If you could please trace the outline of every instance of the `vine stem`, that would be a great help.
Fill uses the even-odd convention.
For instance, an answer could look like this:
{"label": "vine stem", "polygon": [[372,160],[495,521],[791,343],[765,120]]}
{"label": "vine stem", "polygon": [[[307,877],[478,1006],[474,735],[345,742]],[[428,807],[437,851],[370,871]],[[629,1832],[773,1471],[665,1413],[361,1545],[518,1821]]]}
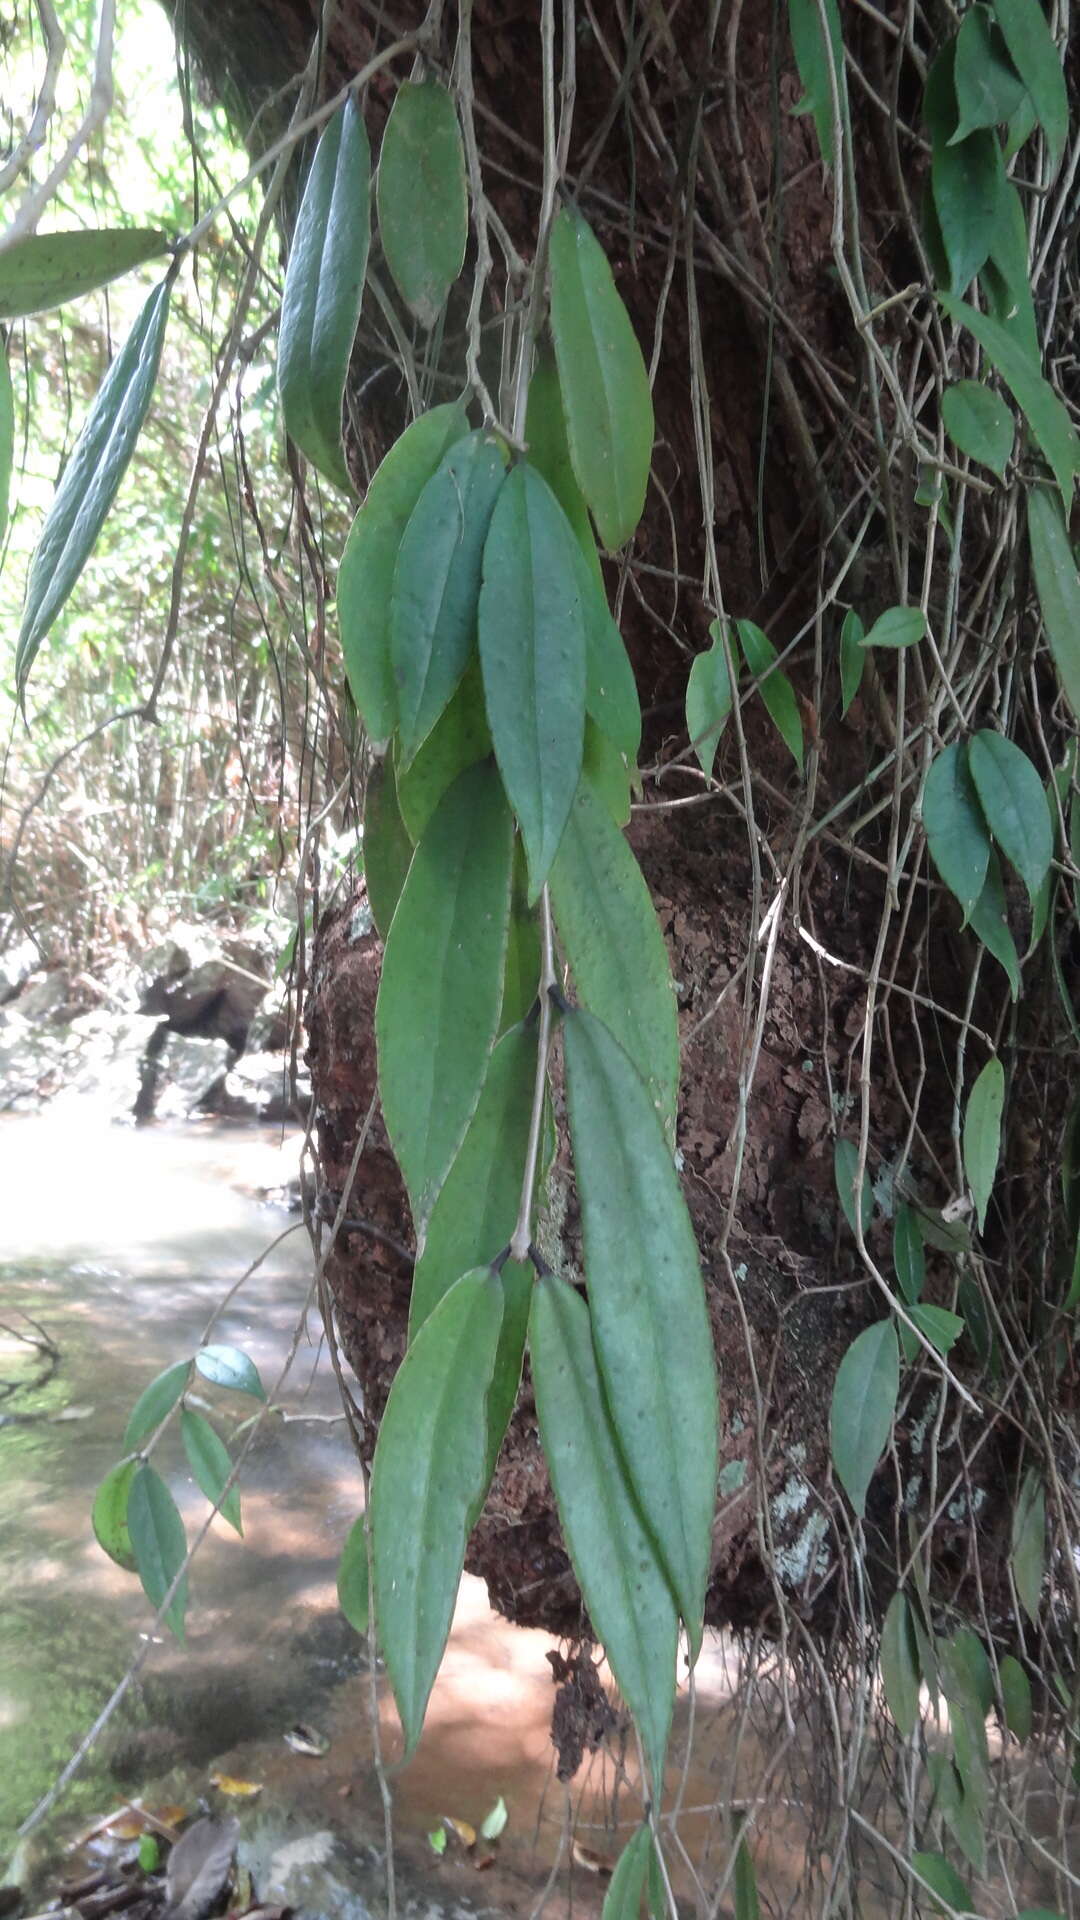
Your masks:
{"label": "vine stem", "polygon": [[522,1263],[528,1259],[531,1239],[531,1209],[538,1165],[552,1024],[552,990],[557,984],[554,961],[554,947],[549,893],[546,884],[541,892],[542,963],[539,987],[539,1024],[536,1071],[525,1167],[517,1219],[510,1245],[510,1257]]}

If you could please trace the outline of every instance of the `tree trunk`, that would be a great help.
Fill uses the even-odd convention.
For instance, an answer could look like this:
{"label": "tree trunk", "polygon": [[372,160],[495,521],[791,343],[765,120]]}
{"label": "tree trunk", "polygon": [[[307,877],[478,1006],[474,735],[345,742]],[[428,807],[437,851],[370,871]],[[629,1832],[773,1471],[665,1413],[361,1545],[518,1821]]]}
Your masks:
{"label": "tree trunk", "polygon": [[[897,600],[897,552],[920,533],[894,521],[919,482],[887,397],[877,420],[866,396],[876,377],[836,269],[833,186],[821,168],[812,118],[791,113],[801,91],[776,7],[731,7],[710,39],[705,4],[579,11],[576,121],[568,178],[606,250],[655,376],[657,438],[647,512],[628,556],[604,567],[645,710],[643,799],[629,830],[665,932],[677,987],[684,1051],[678,1138],[684,1185],[702,1254],[721,1382],[721,1460],[709,1621],[776,1630],[789,1610],[826,1635],[863,1606],[851,1587],[850,1520],[829,1468],[828,1408],[838,1362],[857,1332],[890,1310],[838,1206],[833,1144],[867,1129],[869,1173],[882,1201],[866,1239],[873,1266],[891,1281],[891,1173],[902,1153],[923,1205],[946,1209],[962,1192],[952,1127],[960,1034],[1001,1024],[999,982],[973,977],[977,944],[927,870],[895,900],[887,876],[918,782],[896,791],[874,771],[894,750],[899,709],[915,727],[919,709],[897,656],[879,653],[843,717],[836,637],[845,604],[871,618]],[[907,1519],[933,1522],[934,1591],[941,1602],[977,1593],[981,1618],[1006,1630],[1009,1506],[1019,1446],[1012,1421],[969,1417],[926,1355],[905,1372],[895,1438],[869,1489],[865,1578],[877,1604],[891,1595],[909,1551]],[[1059,1147],[1062,1090],[1049,997],[1037,990],[1020,1004],[1017,1040],[1031,1051],[1026,1111],[1047,1116],[1039,1132],[1012,1123],[995,1233],[1010,1283],[989,1309],[974,1282],[955,1368],[971,1381],[987,1360],[990,1315],[1001,1367],[1031,1334],[1048,1262],[1045,1200]],[[903,116],[918,107],[918,78],[880,19],[852,7],[843,16],[866,85],[852,90],[866,304],[872,308],[923,276],[909,212],[925,159]],[[313,958],[308,1027],[327,1201],[340,1197],[375,1086],[374,1007],[381,951],[360,894],[322,919]],[[411,1236],[406,1198],[377,1117],[348,1200],[348,1226],[327,1267],[344,1348],[363,1388],[368,1447],[405,1345]],[[468,1560],[507,1617],[574,1637],[587,1627],[556,1522],[527,1381]],[[473,31],[477,120],[490,202],[523,257],[531,260],[539,198],[541,134],[539,8],[476,0]],[[728,615],[756,620],[788,658],[807,750],[801,773],[759,696],[751,696],[721,742],[712,787],[694,774],[683,711],[687,674],[721,602]],[[300,0],[184,0],[184,32],[213,84],[246,117],[304,64],[316,22]],[[333,17],[322,85],[329,94],[421,13],[345,1]],[[561,1272],[579,1271],[576,1205],[564,1150],[553,1174],[544,1247]],[[404,420],[405,395],[389,375],[372,387],[352,465],[368,470]],[[900,304],[884,347],[913,381],[920,337]],[[372,80],[365,111],[374,142],[407,60]],[[955,1306],[955,1265],[930,1249],[926,1300]],[[463,309],[452,305],[441,347],[443,368],[461,376]],[[381,349],[363,334],[353,372],[358,393]],[[442,55],[449,71],[457,10],[446,9]],[[640,36],[630,58],[625,19]]]}

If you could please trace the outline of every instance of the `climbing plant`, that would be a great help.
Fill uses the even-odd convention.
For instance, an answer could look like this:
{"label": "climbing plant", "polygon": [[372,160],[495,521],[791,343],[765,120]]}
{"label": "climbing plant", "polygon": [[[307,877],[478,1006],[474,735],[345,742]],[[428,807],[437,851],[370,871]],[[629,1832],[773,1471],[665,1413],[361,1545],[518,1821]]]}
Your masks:
{"label": "climbing plant", "polygon": [[[376,1018],[380,1106],[411,1204],[416,1243],[407,1350],[390,1392],[372,1464],[369,1509],[345,1544],[339,1592],[353,1624],[373,1623],[411,1753],[439,1667],[465,1558],[528,1362],[543,1448],[582,1598],[640,1737],[652,1814],[624,1851],[608,1894],[614,1911],[635,1912],[653,1863],[681,1632],[693,1662],[701,1647],[717,1490],[717,1390],[709,1307],[676,1159],[680,1042],[669,962],[649,893],[624,832],[640,782],[638,691],[600,563],[633,540],[648,494],[655,435],[650,369],[568,165],[572,88],[556,94],[552,11],[544,6],[544,175],[530,261],[499,314],[482,316],[479,293],[458,313],[460,360],[448,376],[442,342],[470,242],[488,263],[491,222],[467,79],[423,32],[379,55],[332,101],[299,117],[259,164],[281,185],[301,137],[317,132],[292,230],[280,307],[276,370],[284,428],[298,457],[351,499],[354,480],[343,435],[355,339],[367,302],[408,317],[444,376],[369,478],[339,562],[337,604],[346,694],[369,742],[362,848],[368,903],[385,946]],[[1056,186],[1071,134],[1060,49],[1038,0],[970,5],[929,50],[918,102],[926,163],[915,298],[938,358],[930,412],[877,336],[862,273],[845,19],[835,0],[789,0],[790,43],[834,199],[833,254],[876,402],[867,436],[888,468],[884,417],[901,445],[923,544],[881,504],[893,592],[864,591],[854,541],[816,612],[814,693],[832,680],[841,719],[865,695],[883,714],[888,841],[882,866],[889,900],[871,979],[880,984],[889,911],[914,873],[976,941],[951,1126],[960,1188],[948,1206],[926,1200],[905,1148],[872,1164],[869,1035],[855,1139],[842,1093],[833,1105],[835,1198],[881,1316],[860,1327],[830,1380],[830,1442],[861,1596],[871,1495],[898,1440],[900,1396],[920,1370],[967,1409],[1000,1380],[1004,1336],[973,1277],[985,1255],[1017,1072],[1012,1016],[1043,942],[1070,1037],[1080,1039],[1057,936],[1075,925],[1080,867],[1080,587],[1070,525],[1080,440],[1053,373],[1033,285],[1027,206]],[[873,1648],[887,1706],[903,1743],[917,1740],[924,1692],[950,1709],[948,1747],[925,1748],[931,1811],[973,1872],[984,1871],[990,1797],[989,1712],[1018,1740],[1031,1733],[1036,1682],[1077,1740],[1075,1675],[1049,1651],[1043,1673],[937,1605],[905,1497],[892,1505],[899,1570]],[[63,475],[30,575],[17,661],[19,693],[108,513],[150,403],[173,283],[212,215],[185,237],[103,384]],[[685,676],[686,753],[711,783],[730,727],[751,789],[742,716],[760,707],[805,798],[796,847],[826,835],[848,803],[814,817],[822,702],[802,694],[790,641],[724,609],[713,553],[706,593],[709,640]],[[95,1512],[99,1539],[179,1626],[187,1548],[171,1496],[144,1454],[177,1412],[197,1483],[235,1525],[234,1463],[186,1397],[187,1360],[146,1390]],[[1040,658],[1022,703],[997,628],[973,661],[958,610],[967,504],[1001,496],[1038,604]],[[19,238],[0,258],[0,312],[9,316],[62,300],[167,247],[154,232]],[[1052,1577],[1048,1514],[1063,1497],[1044,1446],[1011,1489],[1008,1570],[1017,1621],[1040,1622]],[[564,1122],[580,1204],[583,1272],[554,1272],[537,1239],[549,1171]],[[1065,1223],[1042,1303],[1049,1324],[1080,1301],[1077,1105],[1065,1123],[1059,1211]],[[948,1911],[970,1905],[964,1881],[939,1847],[908,1847],[909,1883]],[[364,90],[375,74],[400,69],[373,177]],[[1009,994],[987,1031],[971,1014],[984,954],[998,967]],[[743,1837],[730,1859],[740,1914],[757,1911],[753,1866]],[[779,876],[774,911],[754,931],[770,952],[789,880]],[[950,1278],[926,1299],[929,1253]],[[376,242],[398,305],[369,267]]]}

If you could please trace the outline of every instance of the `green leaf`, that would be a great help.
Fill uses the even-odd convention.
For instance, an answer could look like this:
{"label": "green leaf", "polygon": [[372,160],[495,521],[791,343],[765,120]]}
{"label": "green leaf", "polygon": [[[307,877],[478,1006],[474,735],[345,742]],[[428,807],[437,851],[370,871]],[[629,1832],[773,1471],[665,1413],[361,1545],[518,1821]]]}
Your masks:
{"label": "green leaf", "polygon": [[945,1914],[956,1911],[967,1913],[971,1911],[971,1901],[968,1888],[946,1859],[940,1853],[915,1851],[911,1857],[911,1864],[914,1871],[937,1897],[936,1903]]}
{"label": "green leaf", "polygon": [[137,1460],[127,1460],[112,1468],[97,1488],[92,1510],[92,1526],[99,1545],[114,1562],[126,1571],[135,1571],[137,1566],[127,1522],[128,1503],[132,1484],[139,1465]]}
{"label": "green leaf", "polygon": [[[859,1152],[854,1143],[846,1138],[837,1138],[834,1149],[834,1175],[838,1195],[844,1216],[853,1233],[858,1233],[855,1194],[855,1187],[858,1174]],[[863,1235],[867,1234],[873,1215],[874,1205],[873,1192],[867,1172],[864,1168],[859,1196],[858,1209]]]}
{"label": "green leaf", "polygon": [[631,795],[630,774],[624,757],[590,717],[586,717],[581,780],[581,786],[587,786],[616,826],[621,829],[628,825],[631,815]]}
{"label": "green leaf", "polygon": [[416,419],[393,445],[376,472],[354,520],[341,561],[338,578],[338,614],[345,668],[352,694],[368,734],[376,741],[388,740],[397,723],[397,703],[390,648],[390,608],[395,568],[403,535],[422,492],[450,448],[469,430],[461,403],[440,405]]}
{"label": "green leaf", "polygon": [[654,428],[652,397],[642,353],[602,248],[578,209],[567,206],[555,217],[550,237],[551,321],[573,470],[607,549],[615,549],[631,538],[642,513],[649,474]]}
{"label": "green leaf", "polygon": [[925,616],[920,608],[894,606],[882,613],[860,643],[863,648],[884,647],[895,649],[910,647],[925,635],[926,627]]}
{"label": "green leaf", "polygon": [[1020,1603],[1033,1625],[1037,1625],[1042,1585],[1045,1569],[1045,1491],[1037,1469],[1031,1467],[1025,1474],[1013,1514],[1011,1538],[1010,1567]]}
{"label": "green leaf", "polygon": [[942,416],[946,429],[961,452],[985,465],[1003,478],[1012,449],[1015,432],[1014,418],[997,393],[982,381],[964,380],[947,386],[942,399]]}
{"label": "green leaf", "polygon": [[395,767],[398,802],[406,828],[415,844],[421,837],[439,802],[461,773],[492,754],[492,744],[486,716],[479,660],[474,656],[446,708],[407,768]]}
{"label": "green leaf", "polygon": [[502,1290],[498,1277],[486,1268],[464,1275],[442,1299],[407,1352],[393,1384],[380,1427],[371,1477],[372,1570],[377,1630],[403,1728],[407,1755],[415,1748],[450,1627],[472,1515],[480,1508],[486,1487],[487,1431],[485,1403],[492,1375],[502,1316]]}
{"label": "green leaf", "polygon": [[949,292],[961,296],[989,256],[998,211],[999,191],[1003,170],[1000,147],[993,132],[986,130],[969,134],[959,146],[935,139],[932,150],[931,184],[940,235],[949,269]]}
{"label": "green leaf", "polygon": [[143,1832],[138,1842],[137,1857],[140,1871],[145,1874],[151,1874],[157,1870],[160,1860],[161,1846],[159,1841],[152,1833]]}
{"label": "green leaf", "polygon": [[713,645],[694,659],[688,679],[685,701],[686,723],[691,746],[706,776],[711,778],[717,748],[733,704],[733,692],[720,633],[720,621],[714,621],[710,627]]}
{"label": "green leaf", "polygon": [[909,1305],[919,1300],[925,1280],[925,1253],[922,1231],[917,1211],[902,1201],[896,1208],[894,1220],[893,1247],[893,1262],[898,1284],[905,1300]]}
{"label": "green leaf", "polygon": [[516,840],[502,1001],[499,1025],[500,1036],[526,1018],[537,1002],[541,971],[541,943],[539,917],[536,909],[530,906],[527,899],[527,868],[520,840]]}
{"label": "green leaf", "polygon": [[993,0],[993,8],[1010,56],[1029,95],[1047,140],[1052,171],[1057,170],[1069,133],[1069,104],[1061,60],[1039,0]]}
{"label": "green leaf", "polygon": [[840,1479],[859,1520],[864,1516],[866,1491],[890,1436],[899,1385],[899,1353],[893,1320],[887,1318],[866,1328],[849,1347],[838,1367],[831,1405],[831,1438],[833,1459]]}
{"label": "green leaf", "polygon": [[999,184],[999,201],[989,258],[982,272],[980,283],[986,296],[989,314],[1021,350],[1037,373],[1039,365],[1040,350],[1028,258],[1028,218],[1026,208],[1014,183],[1003,177]]}
{"label": "green leaf", "polygon": [[999,1663],[999,1677],[1005,1722],[1008,1732],[1022,1744],[1029,1740],[1033,1725],[1033,1708],[1030,1682],[1024,1669],[1013,1655],[1005,1654]]}
{"label": "green leaf", "polygon": [[1051,820],[1043,785],[1034,766],[1019,747],[996,732],[985,728],[974,735],[968,746],[968,764],[986,822],[998,846],[1022,878],[1033,903],[1050,866],[1053,850]]}
{"label": "green leaf", "polygon": [[927,1769],[932,1792],[932,1812],[941,1815],[950,1832],[967,1859],[977,1873],[984,1873],[986,1864],[984,1809],[981,1796],[972,1794],[967,1790],[960,1768],[946,1754],[931,1752],[927,1755]]}
{"label": "green leaf", "polygon": [[1026,143],[1038,124],[1038,118],[1030,95],[1025,91],[1023,101],[1008,123],[1003,157],[1006,167]]}
{"label": "green leaf", "polygon": [[324,128],[307,176],[288,257],[278,334],[277,378],[285,428],[294,443],[330,481],[351,493],[352,487],[342,448],[342,401],[361,307],[370,240],[370,149],[364,122],[355,101],[350,96]]}
{"label": "green leaf", "polygon": [[385,941],[412,860],[413,844],[399,808],[393,757],[389,754],[372,766],[367,775],[364,810],[363,837],[364,878],[368,901],[378,934]]}
{"label": "green leaf", "polygon": [[534,1286],[530,1327],[530,1354],[538,1421],[564,1535],[591,1622],[641,1737],[656,1797],[660,1796],[674,1696],[678,1621],[671,1589],[630,1487],[597,1366],[588,1306],[565,1282],[552,1275]]}
{"label": "green leaf", "polygon": [[[145,1593],[155,1611],[159,1609],[186,1556],[187,1544],[183,1522],[167,1485],[153,1468],[144,1463],[139,1465],[132,1482],[127,1509],[127,1522],[136,1566]],[[187,1579],[185,1574],[171,1602],[164,1619],[178,1640],[183,1640],[187,1595]]]}
{"label": "green leaf", "polygon": [[531,1261],[517,1262],[508,1260],[501,1269],[500,1280],[503,1291],[503,1316],[487,1405],[488,1444],[487,1475],[490,1481],[517,1399],[521,1379],[530,1315],[534,1273]]}
{"label": "green leaf", "polygon": [[961,1317],[937,1305],[921,1303],[914,1303],[908,1309],[911,1319],[938,1352],[946,1356],[964,1329],[965,1323]]}
{"label": "green leaf", "polygon": [[1027,524],[1033,571],[1046,637],[1063,690],[1075,720],[1080,721],[1080,578],[1075,554],[1058,501],[1047,487],[1034,486],[1027,488]]}
{"label": "green leaf", "polygon": [[750,677],[760,681],[759,691],[773,722],[792,754],[801,773],[804,763],[803,730],[796,697],[790,681],[784,671],[772,667],[778,656],[776,650],[759,627],[749,620],[739,620],[736,625]]}
{"label": "green leaf", "polygon": [[922,795],[922,817],[928,848],[941,879],[958,900],[966,921],[985,886],[991,851],[990,838],[969,768],[966,746],[955,742],[937,755],[927,775]]}
{"label": "green leaf", "polygon": [[494,1048],[475,1112],[431,1213],[414,1272],[409,1315],[409,1338],[413,1341],[426,1320],[461,1273],[493,1261],[508,1245],[515,1225],[524,1172],[537,1056],[536,1024],[511,1028]]}
{"label": "green leaf", "polygon": [[526,438],[529,460],[547,482],[563,509],[577,539],[594,584],[606,604],[603,576],[585,499],[574,473],[567,432],[565,411],[556,363],[552,352],[541,347],[530,383],[526,419]]}
{"label": "green leaf", "polygon": [[181,1431],[186,1455],[194,1480],[211,1504],[218,1507],[223,1518],[242,1536],[243,1532],[239,1486],[233,1485],[222,1498],[222,1491],[233,1470],[233,1464],[225,1445],[210,1423],[199,1412],[185,1407],[181,1413]]}
{"label": "green leaf", "polygon": [[969,924],[982,943],[1004,969],[1009,980],[1013,1001],[1019,1000],[1021,981],[1019,957],[1006,915],[1006,903],[1000,865],[996,853],[991,850],[984,887],[969,916]]}
{"label": "green leaf", "polygon": [[133,1452],[160,1425],[178,1401],[187,1384],[191,1368],[191,1359],[184,1359],[169,1366],[151,1381],[141,1394],[132,1411],[125,1430],[123,1445],[126,1452]]}
{"label": "green leaf", "polygon": [[842,127],[847,130],[848,114],[844,54],[839,12],[836,0],[826,0],[825,11],[828,23],[827,44],[817,0],[789,0],[788,13],[793,50],[805,97],[797,111],[809,111],[813,117],[822,159],[826,166],[832,167],[835,160],[833,89],[834,78],[838,92]]}
{"label": "green leaf", "polygon": [[0,257],[0,321],[52,309],[105,285],[149,260],[168,251],[168,239],[162,231],[142,228],[68,231],[28,236],[5,249]]}
{"label": "green leaf", "polygon": [[424,488],[403,534],[395,567],[391,604],[391,658],[397,694],[400,741],[399,763],[404,769],[434,727],[461,681],[475,646],[482,557],[496,499],[506,479],[502,449],[488,436],[476,432],[453,446]]}
{"label": "green leaf", "polygon": [[881,1675],[886,1702],[899,1731],[905,1739],[910,1739],[919,1720],[920,1674],[917,1648],[909,1605],[904,1594],[898,1590],[891,1600],[882,1625],[880,1648]]}
{"label": "green leaf", "polygon": [[641,734],[641,714],[634,674],[619,630],[608,608],[606,598],[590,579],[583,561],[581,585],[586,630],[586,713],[606,737],[633,766],[636,762]]}
{"label": "green leaf", "polygon": [[255,1363],[239,1349],[229,1345],[212,1344],[203,1347],[195,1356],[195,1365],[204,1378],[219,1386],[244,1393],[265,1403],[266,1397]]}
{"label": "green leaf", "polygon": [[603,1021],[633,1062],[648,1087],[669,1139],[673,1141],[680,1066],[677,1012],[666,948],[648,888],[625,838],[584,782],[579,788],[550,880],[552,906],[560,941],[572,971],[580,1000]]}
{"label": "green leaf", "polygon": [[428,1832],[427,1837],[428,1843],[434,1853],[440,1857],[445,1854],[448,1842],[447,1829],[443,1825]]}
{"label": "green leaf", "polygon": [[846,715],[859,690],[865,665],[865,652],[864,648],[865,630],[862,619],[854,609],[849,609],[845,614],[840,637],[840,666],[842,697],[841,717]]}
{"label": "green leaf", "polygon": [[733,1888],[735,1920],[759,1920],[760,1907],[754,1863],[745,1835],[740,1833],[737,1848],[733,1880]]}
{"label": "green leaf", "polygon": [[168,312],[170,283],[167,279],[151,294],[124,345],[111,364],[92,405],[54,496],[31,564],[15,660],[16,682],[20,700],[24,700],[27,681],[37,652],[76,583],[112,505],[129,462],[153,393]]}
{"label": "green leaf", "polygon": [[425,328],[433,326],[463,265],[468,229],[468,202],[463,148],[453,98],[439,82],[430,77],[418,83],[406,82],[400,86],[383,135],[377,185],[378,217],[383,250],[394,281],[409,308]]}
{"label": "green leaf", "polygon": [[973,1195],[980,1233],[984,1230],[986,1213],[995,1180],[1001,1145],[1001,1126],[1005,1088],[1004,1068],[996,1057],[992,1057],[983,1067],[971,1089],[966,1108],[963,1130],[963,1153],[966,1176]]}
{"label": "green leaf", "polygon": [[944,292],[938,296],[941,307],[956,324],[963,325],[980,344],[1005,381],[1052,470],[1066,505],[1071,503],[1074,476],[1080,469],[1080,444],[1066,408],[1023,348],[999,322]]}
{"label": "green leaf", "polygon": [[506,1827],[509,1817],[505,1799],[500,1795],[481,1823],[479,1829],[479,1836],[489,1841],[499,1840]]}
{"label": "green leaf", "polygon": [[13,388],[6,344],[0,341],[0,547],[2,545],[7,526],[10,494],[10,484],[13,462],[15,425]]}
{"label": "green leaf", "polygon": [[387,939],[376,1011],[379,1081],[386,1127],[408,1189],[418,1230],[424,1226],[477,1106],[498,1025],[509,914],[513,847],[511,820],[496,769],[484,763],[464,772],[441,801],[417,846]]}
{"label": "green leaf", "polygon": [[568,1010],[563,1027],[568,1114],[582,1218],[585,1264],[597,1357],[620,1447],[645,1520],[657,1542],[685,1622],[693,1658],[697,1655],[708,1574],[717,1477],[717,1403],[712,1337],[694,1235],[664,1130],[651,1093],[617,1040],[592,1012]]}
{"label": "green leaf", "polygon": [[638,1920],[653,1846],[651,1828],[646,1824],[639,1827],[624,1847],[617,1861],[604,1899],[601,1920]]}
{"label": "green leaf", "polygon": [[346,1538],[339,1563],[337,1578],[337,1592],[340,1609],[346,1619],[358,1634],[366,1637],[369,1627],[369,1568],[366,1515],[362,1514],[354,1522]]}
{"label": "green leaf", "polygon": [[586,634],[573,532],[549,487],[536,470],[522,463],[508,476],[496,503],[484,552],[479,612],[479,645],[488,718],[500,771],[522,834],[528,860],[531,900],[539,896],[558,850],[579,779],[582,758],[586,689]]}
{"label": "green leaf", "polygon": [[1010,120],[1026,98],[1026,88],[1009,59],[1003,39],[988,10],[976,4],[963,16],[955,47],[954,79],[959,125],[952,141],[959,144],[972,130],[994,127]]}

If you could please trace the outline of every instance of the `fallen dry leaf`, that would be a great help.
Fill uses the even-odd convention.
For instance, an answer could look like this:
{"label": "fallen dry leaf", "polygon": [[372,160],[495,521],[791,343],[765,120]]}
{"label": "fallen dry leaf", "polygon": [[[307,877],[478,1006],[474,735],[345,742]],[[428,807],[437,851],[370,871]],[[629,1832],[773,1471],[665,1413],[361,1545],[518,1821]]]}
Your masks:
{"label": "fallen dry leaf", "polygon": [[263,1783],[246,1780],[221,1773],[215,1772],[210,1775],[210,1784],[227,1797],[242,1798],[254,1798],[263,1791]]}

